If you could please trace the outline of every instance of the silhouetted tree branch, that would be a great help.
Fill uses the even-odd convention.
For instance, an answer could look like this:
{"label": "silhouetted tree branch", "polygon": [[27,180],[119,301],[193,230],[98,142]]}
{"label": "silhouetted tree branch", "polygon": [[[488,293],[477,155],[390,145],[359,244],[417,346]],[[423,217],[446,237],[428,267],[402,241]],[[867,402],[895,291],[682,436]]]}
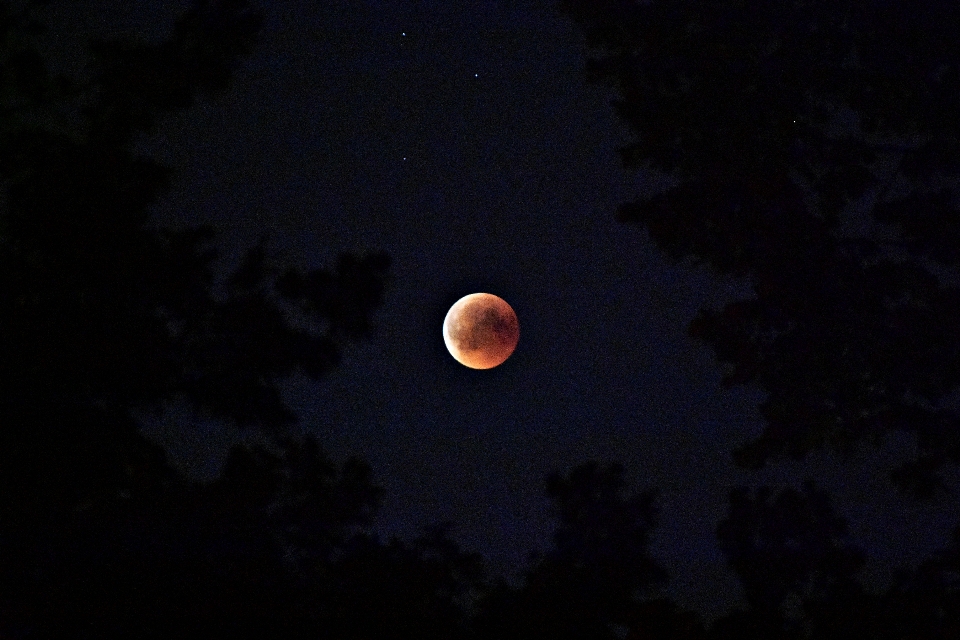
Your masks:
{"label": "silhouetted tree branch", "polygon": [[[313,440],[289,437],[284,430],[296,418],[281,400],[277,385],[296,371],[317,379],[335,365],[346,342],[370,335],[372,314],[383,300],[389,259],[383,254],[342,255],[334,269],[305,272],[275,264],[263,246],[251,248],[236,271],[222,279],[215,274],[215,239],[209,228],[159,229],[150,224],[149,208],[170,187],[169,169],[132,149],[137,136],[151,133],[166,115],[188,108],[197,96],[214,96],[227,89],[233,71],[253,47],[262,19],[243,0],[197,0],[159,44],[123,39],[92,42],[90,72],[78,79],[51,74],[35,38],[43,29],[28,2],[0,2],[0,445],[0,636],[34,638],[183,637],[201,634],[216,637],[315,637],[321,632],[305,598],[350,539],[367,529],[380,494],[360,459],[333,466]],[[272,445],[234,449],[221,478],[207,486],[192,484],[170,467],[162,450],[143,437],[133,413],[179,397],[210,417],[256,427],[272,435]]]}
{"label": "silhouetted tree branch", "polygon": [[482,602],[476,623],[482,636],[491,638],[571,638],[616,639],[616,628],[625,628],[634,618],[640,599],[667,578],[666,572],[650,556],[647,549],[655,515],[653,492],[624,495],[626,487],[621,466],[616,464],[603,467],[591,462],[575,467],[568,475],[552,474],[547,481],[547,494],[552,500],[557,522],[552,549],[533,563],[521,588],[513,589],[502,584],[492,588]]}
{"label": "silhouetted tree branch", "polygon": [[827,494],[808,481],[800,492],[788,487],[773,495],[768,487],[761,487],[753,498],[743,487],[732,491],[730,513],[718,526],[717,535],[721,550],[743,584],[748,602],[757,612],[778,612],[792,593],[801,602],[829,599],[838,592],[854,589],[854,577],[863,566],[864,556],[846,537],[846,524],[832,511]]}
{"label": "silhouetted tree branch", "polygon": [[[918,7],[886,2],[779,2],[663,0],[563,0],[560,6],[580,25],[593,54],[586,67],[591,77],[616,88],[615,109],[634,134],[621,151],[625,165],[663,171],[675,180],[664,192],[620,207],[620,219],[643,225],[671,258],[697,260],[722,273],[751,278],[755,295],[717,310],[703,310],[690,326],[690,334],[709,343],[726,369],[725,384],[755,384],[768,394],[761,408],[768,425],[764,434],[735,453],[738,464],[756,469],[775,456],[801,457],[815,447],[828,446],[847,452],[862,440],[878,440],[892,430],[916,434],[921,463],[902,467],[894,479],[924,496],[937,486],[936,472],[944,463],[960,461],[960,415],[946,400],[960,383],[960,293],[955,279],[960,262],[960,219],[954,178],[960,173],[960,121],[955,117],[960,93],[960,53],[955,46],[960,14],[955,2],[933,1]],[[849,231],[858,210],[874,225],[866,234]]]}
{"label": "silhouetted tree branch", "polygon": [[[213,265],[216,255],[210,229],[157,230],[149,225],[149,206],[169,188],[169,170],[150,158],[139,156],[130,147],[135,133],[148,133],[164,115],[189,107],[195,95],[222,93],[240,58],[252,48],[261,19],[241,1],[198,2],[178,22],[170,39],[150,44],[122,40],[94,43],[94,72],[81,81],[52,77],[31,37],[40,28],[27,13],[16,14],[8,3],[0,3],[0,104],[10,116],[0,128],[0,181],[4,187],[0,223],[0,266],[3,272],[0,325],[4,337],[2,413],[12,418],[2,432],[2,467],[18,478],[18,491],[37,485],[25,479],[58,460],[58,468],[75,468],[60,457],[98,458],[87,446],[64,447],[61,457],[52,445],[90,427],[74,428],[69,421],[103,410],[105,422],[117,425],[118,415],[136,408],[151,409],[172,398],[183,397],[209,416],[275,431],[295,420],[280,398],[277,384],[297,370],[316,379],[337,362],[344,342],[370,334],[370,315],[383,299],[388,258],[384,255],[342,256],[336,270],[305,273],[274,267],[263,260],[264,248],[255,246],[219,296]],[[31,116],[45,109],[82,115],[74,128]],[[101,451],[103,464],[125,465],[113,449]],[[311,284],[294,291],[288,284],[295,278]],[[37,456],[28,469],[21,465],[30,450]],[[79,488],[85,483],[76,477],[62,485]]]}

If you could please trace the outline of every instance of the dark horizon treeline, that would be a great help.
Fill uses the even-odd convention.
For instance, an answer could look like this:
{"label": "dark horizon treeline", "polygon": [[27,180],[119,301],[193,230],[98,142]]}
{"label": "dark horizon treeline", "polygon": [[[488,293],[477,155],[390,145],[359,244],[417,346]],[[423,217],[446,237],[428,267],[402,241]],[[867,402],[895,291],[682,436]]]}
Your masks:
{"label": "dark horizon treeline", "polygon": [[[168,168],[131,150],[163,117],[228,88],[232,71],[255,47],[261,17],[242,0],[199,0],[161,43],[127,39],[91,42],[89,71],[80,79],[49,73],[35,40],[44,27],[30,17],[47,1],[0,2],[0,599],[0,638],[422,638],[635,640],[960,638],[960,528],[950,546],[913,569],[901,569],[884,592],[868,591],[857,578],[866,559],[818,486],[732,488],[728,513],[716,529],[719,547],[742,584],[746,605],[708,623],[660,594],[671,573],[647,551],[656,522],[656,490],[629,491],[620,466],[585,462],[545,479],[556,522],[553,547],[531,561],[517,587],[485,572],[481,557],[460,551],[445,525],[428,526],[416,541],[379,540],[369,527],[381,496],[363,459],[333,463],[315,438],[289,435],[297,417],[282,403],[277,384],[296,371],[320,380],[351,342],[371,334],[373,314],[386,295],[389,259],[381,253],[341,256],[333,269],[305,272],[282,266],[260,245],[221,283],[214,277],[215,239],[209,229],[150,228],[148,210],[172,180]],[[667,254],[754,279],[755,297],[697,317],[690,332],[713,347],[732,384],[754,383],[767,392],[765,434],[733,455],[748,469],[825,446],[842,452],[896,430],[916,435],[919,458],[896,472],[893,484],[921,499],[945,499],[938,472],[960,459],[960,419],[947,400],[960,382],[960,298],[957,287],[930,272],[930,263],[948,273],[960,266],[960,221],[949,178],[960,167],[958,9],[936,2],[907,10],[885,3],[804,2],[567,0],[562,7],[581,27],[596,54],[589,71],[618,89],[616,108],[637,135],[622,151],[626,165],[665,171],[678,186],[620,210],[623,220],[643,224]],[[234,446],[218,479],[204,484],[188,481],[140,431],[131,411],[158,411],[171,399],[264,435],[261,443]],[[898,229],[895,240],[842,236],[844,209],[874,188],[874,218]],[[842,104],[858,115],[854,129],[835,126]]]}

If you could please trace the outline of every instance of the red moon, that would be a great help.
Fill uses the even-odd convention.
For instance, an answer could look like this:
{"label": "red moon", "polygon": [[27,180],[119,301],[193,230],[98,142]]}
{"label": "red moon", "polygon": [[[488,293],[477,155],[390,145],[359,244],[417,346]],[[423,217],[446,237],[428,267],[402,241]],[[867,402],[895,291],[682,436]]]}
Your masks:
{"label": "red moon", "polygon": [[519,324],[516,314],[508,303],[497,296],[487,293],[474,293],[461,298],[448,311],[443,324],[443,335],[446,346],[453,357],[462,364],[473,369],[490,369],[503,363],[515,350],[519,337]]}

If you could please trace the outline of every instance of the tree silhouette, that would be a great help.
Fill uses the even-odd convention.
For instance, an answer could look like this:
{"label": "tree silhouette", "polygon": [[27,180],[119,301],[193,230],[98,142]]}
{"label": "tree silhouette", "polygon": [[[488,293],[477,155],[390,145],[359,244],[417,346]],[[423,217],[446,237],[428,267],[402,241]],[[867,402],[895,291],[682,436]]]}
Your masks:
{"label": "tree silhouette", "polygon": [[[371,315],[383,298],[389,261],[384,254],[342,255],[333,269],[304,272],[277,264],[262,245],[249,250],[237,271],[221,281],[214,272],[214,236],[208,228],[158,229],[149,222],[149,207],[170,186],[170,170],[133,150],[137,137],[151,134],[166,115],[188,108],[198,96],[215,96],[227,89],[233,70],[254,46],[261,19],[243,0],[199,0],[178,20],[169,38],[153,44],[124,38],[91,42],[89,67],[81,78],[69,78],[50,73],[35,37],[45,28],[33,17],[40,2],[0,3],[0,407],[0,636],[34,638],[181,637],[199,632],[212,637],[263,637],[265,631],[317,636],[303,599],[339,549],[368,524],[379,494],[361,460],[332,465],[315,441],[285,435],[295,417],[282,402],[277,384],[296,371],[317,379],[336,363],[344,345],[371,332]],[[222,477],[207,487],[190,483],[168,465],[162,450],[142,436],[133,412],[156,410],[172,399],[183,399],[204,415],[259,429],[272,436],[270,446],[238,448],[231,454]]]}
{"label": "tree silhouette", "polygon": [[877,608],[877,623],[885,632],[878,637],[891,638],[930,638],[943,639],[955,637],[960,630],[960,553],[960,529],[954,531],[952,542],[944,550],[923,562],[915,570],[899,570],[892,585],[883,595]]}
{"label": "tree silhouette", "polygon": [[[343,255],[331,269],[305,272],[279,264],[264,244],[252,248],[225,279],[215,274],[215,238],[209,229],[156,229],[148,212],[173,179],[168,168],[133,151],[138,137],[151,134],[164,117],[226,90],[237,63],[254,48],[261,18],[242,0],[197,0],[160,43],[123,39],[91,42],[89,71],[79,79],[51,74],[34,38],[43,27],[32,18],[35,2],[0,1],[0,530],[0,636],[16,638],[203,637],[360,638],[599,639],[953,638],[960,629],[960,541],[898,577],[885,593],[869,594],[854,580],[864,560],[819,488],[733,490],[730,513],[717,530],[720,546],[743,584],[748,604],[709,625],[656,592],[668,575],[647,551],[656,515],[654,491],[627,493],[621,466],[586,463],[546,479],[556,523],[553,548],[532,560],[520,587],[489,579],[478,556],[460,551],[446,525],[430,527],[414,542],[380,541],[369,527],[382,493],[362,459],[333,463],[315,438],[290,435],[296,417],[283,403],[277,385],[298,371],[317,380],[337,362],[343,346],[372,332],[372,314],[383,299],[389,262],[383,254]],[[590,65],[597,78],[615,81],[622,95],[616,106],[638,135],[623,151],[626,162],[671,172],[677,184],[655,198],[621,208],[623,218],[643,223],[668,254],[698,258],[722,272],[754,278],[755,298],[701,314],[691,328],[730,366],[727,384],[756,382],[767,391],[765,435],[738,453],[740,463],[756,467],[775,454],[801,455],[825,442],[844,449],[893,429],[917,434],[922,456],[897,477],[918,491],[931,491],[940,465],[960,457],[955,410],[942,402],[957,385],[957,296],[942,274],[957,265],[959,231],[947,176],[957,168],[956,97],[960,71],[952,41],[959,10],[939,2],[906,9],[886,3],[789,3],[571,0],[562,3],[603,53]],[[262,431],[263,443],[234,446],[219,478],[205,485],[188,481],[139,431],[134,411],[154,410],[176,398],[205,415]],[[849,237],[846,203],[869,195],[874,220],[897,225],[898,236]]]}
{"label": "tree silhouette", "polygon": [[616,463],[603,468],[592,461],[576,467],[566,476],[552,474],[547,481],[547,493],[553,503],[557,525],[552,549],[533,563],[521,588],[514,589],[502,584],[491,589],[481,604],[477,625],[483,638],[616,638],[616,629],[627,627],[641,598],[653,587],[666,580],[666,573],[650,556],[647,549],[655,515],[653,492],[624,495],[623,468]]}
{"label": "tree silhouette", "polygon": [[634,609],[627,624],[628,630],[625,640],[705,640],[707,636],[699,616],[694,612],[682,610],[672,601],[662,598],[643,600]]}
{"label": "tree silhouette", "polygon": [[960,168],[960,124],[955,116],[960,85],[960,53],[954,45],[960,21],[957,4],[938,0],[919,7],[881,1],[861,2],[796,1],[773,3],[727,0],[707,3],[693,1],[563,0],[562,7],[581,27],[594,54],[587,64],[591,77],[616,87],[615,109],[635,135],[620,151],[626,165],[662,171],[673,181],[660,195],[620,206],[620,219],[643,225],[666,254],[707,264],[719,273],[751,278],[753,297],[700,313],[690,327],[691,334],[707,342],[727,369],[724,384],[754,383],[768,394],[761,408],[767,424],[762,436],[736,452],[737,463],[755,469],[774,456],[801,457],[814,447],[829,446],[843,452],[895,430],[916,435],[920,456],[895,474],[896,481],[923,496],[938,486],[937,472],[945,462],[960,460],[957,408],[946,401],[960,381],[960,305],[956,277],[960,259],[960,224],[954,178]]}
{"label": "tree silhouette", "polygon": [[730,511],[726,519],[719,524],[717,534],[721,549],[743,584],[748,602],[755,610],[778,611],[791,593],[804,601],[829,598],[834,592],[850,589],[855,575],[863,566],[864,556],[846,540],[846,527],[844,522],[832,512],[827,494],[808,481],[800,492],[788,487],[773,496],[768,486],[758,489],[754,499],[744,487],[732,490]]}
{"label": "tree silhouette", "polygon": [[356,537],[345,549],[342,558],[335,562],[314,606],[320,608],[324,630],[335,637],[344,639],[421,637],[435,639],[471,636],[470,610],[474,599],[485,587],[485,575],[478,555],[464,553],[448,538],[449,526],[441,525],[430,528],[409,546],[394,539],[384,545],[371,537]]}
{"label": "tree silhouette", "polygon": [[[560,0],[562,10],[579,25],[591,52],[586,69],[593,80],[611,85],[618,94],[612,105],[633,133],[620,152],[626,166],[646,169],[664,178],[661,192],[619,207],[620,220],[642,225],[667,256],[708,266],[720,274],[749,279],[754,295],[716,310],[702,310],[689,328],[691,335],[707,342],[725,367],[724,385],[754,384],[767,393],[761,409],[767,424],[762,436],[733,453],[737,464],[755,470],[777,456],[799,458],[824,445],[847,455],[863,441],[878,442],[893,430],[915,435],[919,456],[893,472],[894,482],[924,498],[942,486],[938,473],[946,463],[960,461],[960,421],[954,395],[960,382],[958,209],[960,53],[954,45],[960,14],[955,3],[826,2],[821,0],[766,3],[743,0]],[[826,494],[807,483],[802,490],[734,490],[729,515],[718,527],[718,542],[743,585],[749,608],[733,611],[710,624],[708,638],[729,639],[947,638],[957,635],[958,621],[955,544],[915,569],[900,569],[894,584],[882,593],[867,592],[855,579],[865,557],[847,540],[844,522],[832,512]],[[656,613],[644,629],[650,638],[702,632],[694,620],[668,602],[647,601]]]}
{"label": "tree silhouette", "polygon": [[770,625],[789,631],[810,618],[810,610],[825,602],[849,601],[860,596],[862,589],[855,579],[864,562],[864,555],[847,540],[845,523],[833,513],[828,495],[808,480],[800,491],[788,487],[773,495],[768,486],[757,489],[755,497],[742,487],[731,491],[729,515],[718,525],[717,536],[721,549],[743,585],[750,612],[745,615],[734,615],[724,623],[728,628],[745,626],[758,630]]}
{"label": "tree silhouette", "polygon": [[[382,300],[388,261],[385,255],[342,256],[335,270],[304,273],[271,265],[262,246],[254,248],[220,291],[213,270],[212,232],[205,228],[157,231],[148,225],[148,206],[168,187],[169,171],[154,160],[136,155],[131,147],[135,134],[149,133],[163,115],[188,107],[196,95],[222,93],[238,60],[251,49],[261,20],[240,1],[199,2],[178,21],[171,38],[156,44],[120,40],[93,42],[93,71],[82,81],[47,77],[39,52],[28,47],[31,21],[3,3],[7,36],[0,65],[7,118],[0,142],[0,173],[5,189],[0,250],[3,278],[4,393],[2,413],[13,418],[3,432],[4,470],[20,492],[37,483],[26,481],[30,470],[17,465],[27,454],[54,458],[30,460],[31,469],[70,468],[65,456],[122,468],[121,459],[96,446],[119,448],[112,432],[95,445],[99,421],[115,431],[135,433],[129,409],[156,409],[163,401],[180,396],[210,416],[270,430],[288,425],[295,419],[280,398],[276,383],[298,370],[315,379],[336,362],[343,342],[369,333],[369,316]],[[86,480],[59,483],[79,492]]]}

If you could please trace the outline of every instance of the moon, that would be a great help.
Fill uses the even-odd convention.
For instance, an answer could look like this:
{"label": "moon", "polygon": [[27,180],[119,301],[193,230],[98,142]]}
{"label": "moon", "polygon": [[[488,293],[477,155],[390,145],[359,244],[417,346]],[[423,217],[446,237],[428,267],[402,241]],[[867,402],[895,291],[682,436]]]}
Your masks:
{"label": "moon", "polygon": [[516,314],[509,304],[498,296],[487,293],[473,293],[458,300],[447,313],[443,325],[443,336],[447,349],[456,360],[467,367],[475,369],[488,369],[498,366],[508,359],[515,349],[519,338],[519,324]]}

